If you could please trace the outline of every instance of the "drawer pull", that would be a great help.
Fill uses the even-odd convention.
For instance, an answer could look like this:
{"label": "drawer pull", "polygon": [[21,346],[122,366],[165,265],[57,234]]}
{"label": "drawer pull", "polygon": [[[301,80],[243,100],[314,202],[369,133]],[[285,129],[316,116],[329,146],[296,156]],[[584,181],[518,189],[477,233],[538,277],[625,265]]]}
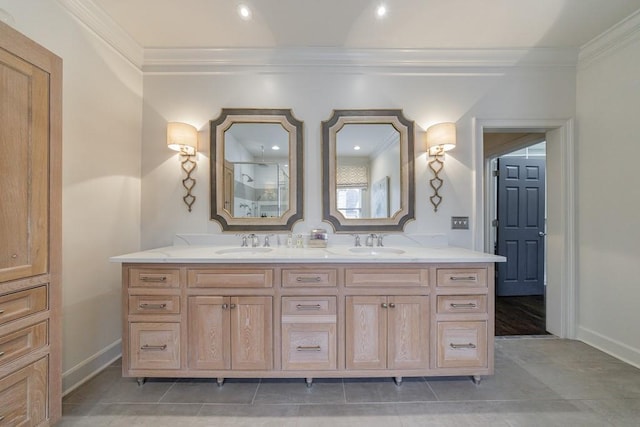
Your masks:
{"label": "drawer pull", "polygon": [[452,281],[476,281],[478,277],[474,276],[453,276],[449,279]]}
{"label": "drawer pull", "polygon": [[5,352],[0,352],[0,357],[4,356],[5,354]]}
{"label": "drawer pull", "polygon": [[0,422],[5,419],[5,416],[0,416]]}
{"label": "drawer pull", "polygon": [[297,304],[296,307],[297,310],[319,310],[321,309],[321,305],[319,304]]}
{"label": "drawer pull", "polygon": [[141,303],[140,305],[139,303],[139,308],[144,309],[164,309],[168,306],[167,305],[166,303],[155,304],[145,303]]}
{"label": "drawer pull", "polygon": [[476,347],[476,345],[472,344],[473,343],[463,344],[458,344],[450,343],[450,347],[453,349],[475,349]]}
{"label": "drawer pull", "polygon": [[321,351],[321,347],[319,345],[317,346],[298,346],[296,347],[296,351],[303,352],[317,352]]}
{"label": "drawer pull", "polygon": [[313,277],[297,277],[296,280],[299,283],[316,283],[321,281],[321,277],[320,276],[317,276]]}
{"label": "drawer pull", "polygon": [[167,278],[166,276],[158,276],[160,277],[154,276],[141,276],[140,279],[141,281],[146,282],[166,282]]}
{"label": "drawer pull", "polygon": [[450,306],[455,309],[458,308],[475,308],[478,306],[474,303],[451,303]]}
{"label": "drawer pull", "polygon": [[167,349],[167,345],[162,345],[152,346],[144,344],[140,349],[144,351],[163,351]]}
{"label": "drawer pull", "polygon": [[4,309],[0,309],[0,315],[4,313],[5,310]]}

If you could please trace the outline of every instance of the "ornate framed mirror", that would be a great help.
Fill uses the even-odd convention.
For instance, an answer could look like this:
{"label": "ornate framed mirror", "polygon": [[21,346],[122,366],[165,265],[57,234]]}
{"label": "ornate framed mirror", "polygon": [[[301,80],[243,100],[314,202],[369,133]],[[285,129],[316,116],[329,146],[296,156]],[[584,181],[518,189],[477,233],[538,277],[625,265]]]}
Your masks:
{"label": "ornate framed mirror", "polygon": [[407,222],[414,219],[415,188],[414,183],[414,123],[405,118],[401,110],[334,110],[329,120],[322,122],[323,194],[323,220],[330,223],[337,233],[359,232],[402,231]]}
{"label": "ornate framed mirror", "polygon": [[219,222],[224,231],[266,231],[291,230],[294,223],[303,218],[303,123],[295,118],[290,109],[266,109],[224,108],[217,119],[210,121],[211,185],[211,219]]}

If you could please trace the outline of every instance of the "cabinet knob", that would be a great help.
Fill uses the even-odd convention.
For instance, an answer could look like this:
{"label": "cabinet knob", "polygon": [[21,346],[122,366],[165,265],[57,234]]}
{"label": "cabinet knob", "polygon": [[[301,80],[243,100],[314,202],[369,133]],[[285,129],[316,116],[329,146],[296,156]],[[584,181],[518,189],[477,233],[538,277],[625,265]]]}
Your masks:
{"label": "cabinet knob", "polygon": [[223,305],[222,303],[222,309],[226,309],[228,308],[228,304],[224,303]]}
{"label": "cabinet knob", "polygon": [[395,306],[396,308],[395,303],[389,303],[389,307],[391,308],[395,308]]}
{"label": "cabinet knob", "polygon": [[230,309],[235,309],[236,308],[236,304],[230,304]]}
{"label": "cabinet knob", "polygon": [[388,306],[388,304],[386,303],[381,303],[381,307],[383,308],[387,308]]}

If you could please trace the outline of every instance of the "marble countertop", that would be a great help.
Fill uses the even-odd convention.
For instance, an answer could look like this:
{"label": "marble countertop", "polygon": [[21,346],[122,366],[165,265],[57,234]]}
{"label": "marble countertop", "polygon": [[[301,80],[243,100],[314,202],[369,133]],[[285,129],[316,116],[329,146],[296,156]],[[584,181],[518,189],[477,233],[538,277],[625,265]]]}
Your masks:
{"label": "marble countertop", "polygon": [[389,246],[377,247],[329,246],[325,248],[301,248],[269,247],[243,248],[236,246],[184,245],[175,245],[110,257],[110,262],[129,263],[311,263],[315,262],[348,263],[446,263],[502,262],[507,261],[505,257],[454,247]]}

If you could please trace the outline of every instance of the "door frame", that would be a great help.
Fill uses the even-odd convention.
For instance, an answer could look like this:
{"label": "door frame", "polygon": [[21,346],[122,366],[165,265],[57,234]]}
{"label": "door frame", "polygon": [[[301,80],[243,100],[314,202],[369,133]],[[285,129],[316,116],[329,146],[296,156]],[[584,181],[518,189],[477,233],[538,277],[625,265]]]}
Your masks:
{"label": "door frame", "polygon": [[[542,119],[538,120],[520,119],[481,119],[473,117],[472,122],[472,157],[475,172],[473,176],[473,224],[472,245],[475,250],[493,253],[489,237],[491,228],[490,204],[487,185],[491,174],[490,168],[484,158],[483,137],[484,132],[506,130],[525,130],[531,132],[543,132],[558,131],[558,136],[560,160],[549,162],[547,156],[547,176],[559,176],[558,194],[554,197],[550,194],[547,195],[549,213],[548,224],[554,221],[558,234],[552,239],[547,238],[546,254],[547,258],[547,295],[560,299],[551,304],[547,301],[546,318],[547,330],[561,338],[575,339],[576,335],[577,321],[576,251],[575,228],[575,203],[576,193],[575,172],[574,119]],[[560,256],[548,256],[552,252]],[[551,216],[555,211],[560,214]],[[549,151],[549,141],[546,147]]]}

